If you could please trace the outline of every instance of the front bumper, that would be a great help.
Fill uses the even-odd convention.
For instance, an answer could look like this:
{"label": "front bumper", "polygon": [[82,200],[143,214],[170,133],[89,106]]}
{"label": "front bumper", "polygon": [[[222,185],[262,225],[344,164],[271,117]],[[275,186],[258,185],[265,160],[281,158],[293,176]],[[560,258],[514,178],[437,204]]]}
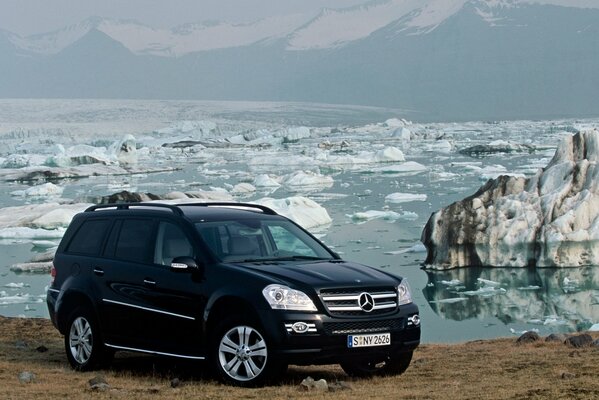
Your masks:
{"label": "front bumper", "polygon": [[[267,310],[261,312],[260,317],[272,344],[272,351],[290,364],[304,365],[337,363],[362,359],[376,361],[414,350],[420,344],[420,326],[417,307],[414,303],[403,306],[395,313],[374,316],[334,317],[320,313],[315,314],[298,312]],[[387,332],[391,334],[391,344],[384,346],[357,348],[349,348],[347,344],[347,336],[353,334],[371,334]],[[301,322],[315,327],[302,333],[295,332],[288,328],[296,322]]]}

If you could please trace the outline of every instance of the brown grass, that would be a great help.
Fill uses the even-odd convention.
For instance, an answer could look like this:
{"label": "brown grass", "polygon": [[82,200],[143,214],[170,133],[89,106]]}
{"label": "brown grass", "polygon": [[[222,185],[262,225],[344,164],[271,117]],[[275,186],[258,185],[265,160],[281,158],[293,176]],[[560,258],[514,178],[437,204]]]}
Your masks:
{"label": "brown grass", "polygon": [[[412,364],[406,373],[397,377],[366,379],[349,379],[338,366],[292,367],[280,385],[256,389],[247,389],[225,386],[204,377],[203,365],[145,356],[118,354],[110,369],[89,373],[79,373],[71,370],[64,355],[63,340],[48,320],[4,318],[0,316],[0,399],[40,399],[54,398],[85,399],[213,399],[217,398],[274,399],[304,398],[309,399],[483,399],[599,399],[599,346],[575,349],[559,343],[538,342],[519,346],[514,339],[489,340],[450,345],[423,345],[416,351]],[[349,383],[351,390],[320,393],[298,391],[298,385],[305,376]],[[105,392],[90,392],[88,380],[98,375],[103,376],[111,387]],[[18,374],[24,370],[37,374],[34,383],[19,383]],[[174,389],[169,385],[172,378],[179,378],[184,384]],[[36,350],[41,344],[50,349],[43,353]]]}

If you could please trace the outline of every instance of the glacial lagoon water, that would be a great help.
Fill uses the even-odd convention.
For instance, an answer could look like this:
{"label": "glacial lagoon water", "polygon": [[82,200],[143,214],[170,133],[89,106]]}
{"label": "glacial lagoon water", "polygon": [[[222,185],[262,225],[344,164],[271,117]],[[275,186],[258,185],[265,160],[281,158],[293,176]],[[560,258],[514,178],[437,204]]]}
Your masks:
{"label": "glacial lagoon water", "polygon": [[[282,198],[298,195],[305,196],[325,207],[334,222],[311,230],[343,257],[407,277],[422,315],[424,342],[452,342],[512,335],[532,328],[543,334],[575,331],[599,322],[599,267],[550,269],[465,268],[447,271],[427,271],[420,269],[426,255],[419,242],[422,228],[433,211],[473,193],[488,179],[507,172],[529,176],[550,161],[560,136],[582,128],[599,127],[599,120],[513,121],[426,124],[398,120],[407,116],[399,110],[317,105],[313,104],[79,100],[1,100],[0,105],[0,165],[10,166],[11,155],[24,155],[20,168],[42,162],[60,151],[59,144],[66,148],[82,144],[105,148],[128,133],[136,137],[139,174],[58,179],[51,181],[64,189],[60,196],[48,197],[17,196],[11,193],[44,183],[40,181],[15,181],[4,179],[0,168],[0,208],[47,202],[86,203],[122,190],[162,194],[173,191],[226,190],[241,182],[252,183],[260,173],[282,178],[298,171],[315,172],[328,177],[310,185],[283,185],[275,190],[257,187],[256,192],[230,194],[237,201],[251,201],[265,197]],[[49,276],[37,274],[17,274],[9,269],[13,264],[27,261],[48,249],[49,242],[7,235],[0,239],[0,314],[9,316],[48,317],[44,299]],[[500,140],[529,145],[528,151],[471,155],[459,153],[464,148]],[[391,146],[401,150],[406,161],[348,163],[348,159],[362,159]],[[191,140],[201,144],[190,147],[163,147],[164,143]],[[176,167],[174,171],[144,174],[144,168]],[[359,212],[386,211],[370,221]],[[399,202],[386,201],[386,196],[399,192]],[[309,134],[294,132],[295,127],[307,127]],[[424,168],[411,168],[417,163]]]}

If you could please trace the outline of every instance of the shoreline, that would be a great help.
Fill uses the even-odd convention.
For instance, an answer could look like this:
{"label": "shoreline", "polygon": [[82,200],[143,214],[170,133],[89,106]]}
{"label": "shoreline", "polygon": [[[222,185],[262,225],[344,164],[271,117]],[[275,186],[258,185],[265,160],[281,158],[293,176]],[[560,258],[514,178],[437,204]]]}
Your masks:
{"label": "shoreline", "polygon": [[[488,339],[449,344],[425,344],[416,349],[409,369],[401,376],[366,379],[351,379],[336,365],[301,367],[291,366],[279,385],[254,389],[247,389],[225,386],[211,379],[204,364],[128,353],[118,353],[110,368],[86,373],[75,372],[69,366],[64,353],[63,338],[46,318],[30,318],[0,317],[0,399],[54,398],[87,399],[92,394],[98,398],[147,398],[153,394],[163,398],[230,398],[234,396],[244,398],[329,398],[334,395],[335,399],[374,398],[447,399],[533,399],[537,398],[566,399],[582,399],[599,398],[599,345],[589,345],[578,348],[559,342],[547,342],[543,339],[529,343],[518,343],[516,338]],[[325,379],[335,390],[334,394],[313,390],[301,391],[300,381],[309,376],[316,380]],[[108,385],[101,392],[90,388],[89,379],[102,377]],[[20,383],[19,375],[28,371],[35,375],[31,383]],[[599,332],[589,332],[596,342],[599,338]]]}

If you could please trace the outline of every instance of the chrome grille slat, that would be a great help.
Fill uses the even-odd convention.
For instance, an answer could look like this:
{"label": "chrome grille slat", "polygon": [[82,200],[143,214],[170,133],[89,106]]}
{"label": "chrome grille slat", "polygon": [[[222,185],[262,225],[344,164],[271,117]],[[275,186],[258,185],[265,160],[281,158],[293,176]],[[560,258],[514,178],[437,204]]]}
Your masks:
{"label": "chrome grille slat", "polygon": [[[329,313],[337,315],[359,315],[387,313],[397,308],[398,305],[396,289],[391,287],[375,287],[359,288],[354,287],[350,288],[330,289],[321,289],[320,296]],[[370,312],[364,311],[359,304],[359,298],[362,293],[368,293],[374,301],[374,306]]]}

